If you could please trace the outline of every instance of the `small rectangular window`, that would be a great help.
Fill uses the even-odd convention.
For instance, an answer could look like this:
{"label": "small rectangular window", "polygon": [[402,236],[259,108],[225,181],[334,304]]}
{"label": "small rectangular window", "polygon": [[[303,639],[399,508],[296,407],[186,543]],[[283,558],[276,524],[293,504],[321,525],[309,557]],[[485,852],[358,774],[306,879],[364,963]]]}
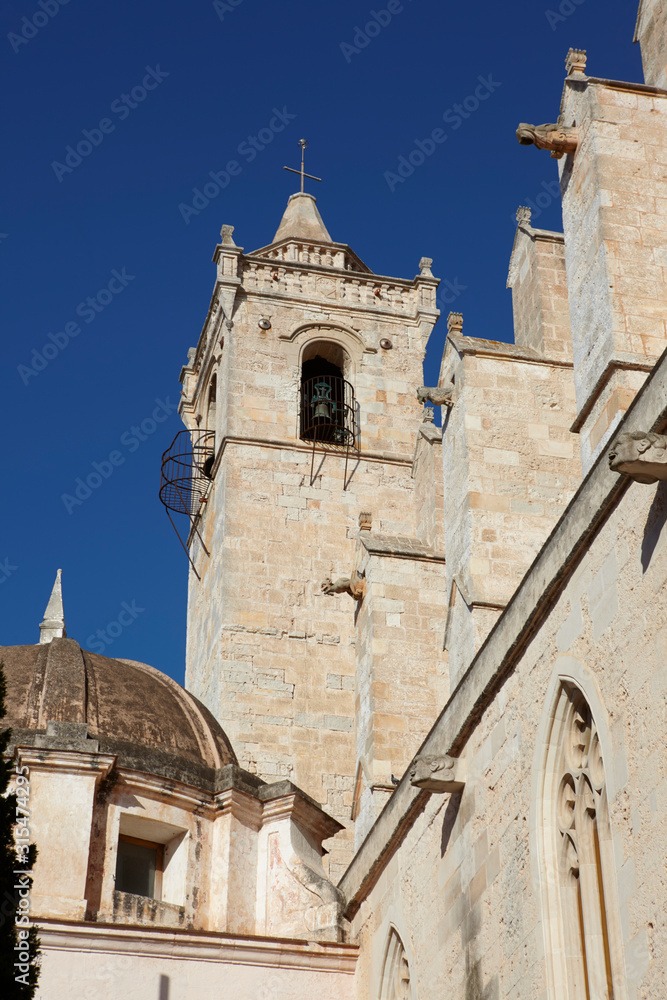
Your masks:
{"label": "small rectangular window", "polygon": [[131,893],[155,899],[161,899],[163,863],[163,845],[149,842],[120,834],[118,846],[115,885],[116,891]]}

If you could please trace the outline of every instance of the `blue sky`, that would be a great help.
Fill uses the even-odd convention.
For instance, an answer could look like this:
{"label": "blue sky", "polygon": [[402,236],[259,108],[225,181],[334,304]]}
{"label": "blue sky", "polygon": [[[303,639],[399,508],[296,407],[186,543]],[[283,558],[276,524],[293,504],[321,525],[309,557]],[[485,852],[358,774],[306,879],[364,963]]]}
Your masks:
{"label": "blue sky", "polygon": [[[545,153],[519,147],[514,134],[518,123],[556,120],[568,47],[587,48],[590,75],[641,81],[640,53],[632,41],[637,3],[618,0],[514,0],[463,4],[440,0],[377,1],[249,0],[169,2],[78,0],[0,0],[0,35],[5,151],[0,168],[5,199],[0,221],[6,431],[0,569],[1,643],[34,643],[57,568],[62,566],[68,633],[85,646],[150,663],[183,680],[187,562],[157,497],[161,454],[181,426],[176,411],[181,367],[201,330],[215,277],[211,257],[222,222],[235,225],[235,241],[249,251],[270,242],[296,179],[281,168],[299,163],[298,139],[308,138],[307,169],[325,180],[311,187],[333,239],[348,243],[378,274],[413,277],[421,255],[431,256],[447,297],[427,355],[426,382],[436,379],[449,309],[463,311],[466,334],[511,341],[511,299],[505,285],[516,207],[530,202],[546,206],[533,219],[541,228],[561,228],[555,162]],[[80,504],[63,501],[95,469],[101,482]],[[420,147],[425,161],[399,182],[398,166]],[[112,624],[113,642],[88,641]],[[207,183],[210,197],[187,207]],[[226,186],[216,194],[211,172]]]}

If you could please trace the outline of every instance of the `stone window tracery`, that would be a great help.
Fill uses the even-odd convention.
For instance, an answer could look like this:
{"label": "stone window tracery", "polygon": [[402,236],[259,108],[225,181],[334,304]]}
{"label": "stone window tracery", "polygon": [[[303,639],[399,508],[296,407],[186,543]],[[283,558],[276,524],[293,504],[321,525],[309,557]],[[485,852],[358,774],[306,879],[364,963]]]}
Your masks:
{"label": "stone window tracery", "polygon": [[407,956],[401,938],[396,930],[392,925],[389,935],[383,968],[379,1000],[411,1000],[412,994],[410,986],[410,971]]}
{"label": "stone window tracery", "polygon": [[551,935],[551,959],[555,967],[553,983],[558,1000],[619,1000],[622,962],[617,915],[611,903],[610,890],[615,874],[609,822],[604,763],[598,730],[591,709],[581,691],[572,684],[562,683],[551,728],[544,793],[545,860],[551,871],[547,873],[547,885],[554,887],[548,904]]}

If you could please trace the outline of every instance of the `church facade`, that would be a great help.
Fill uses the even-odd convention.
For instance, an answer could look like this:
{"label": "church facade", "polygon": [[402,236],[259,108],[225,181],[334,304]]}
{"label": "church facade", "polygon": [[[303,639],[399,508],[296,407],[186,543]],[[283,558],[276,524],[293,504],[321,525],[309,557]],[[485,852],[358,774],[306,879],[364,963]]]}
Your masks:
{"label": "church facade", "polygon": [[423,352],[438,315],[432,260],[422,257],[415,278],[378,277],[346,244],[333,241],[310,194],[292,195],[272,243],[246,254],[226,224],[215,252],[216,283],[202,333],[181,374],[183,430],[164,457],[161,496],[171,515],[183,523],[190,567],[185,690],[147,665],[97,656],[66,637],[59,579],[42,624],[40,645],[2,648],[16,760],[28,768],[37,862],[31,907],[44,950],[40,997],[82,996],[172,999],[223,991],[240,998],[348,997],[357,1000],[655,1000],[667,996],[667,766],[667,354],[667,18],[662,0],[641,0],[637,23],[646,83],[627,83],[589,75],[585,52],[570,49],[559,115],[554,125],[519,124],[517,155],[550,155],[558,161],[564,232],[535,229],[528,209],[519,208],[508,276],[514,311],[514,344],[463,335],[463,316],[451,312],[437,387],[421,386]]}

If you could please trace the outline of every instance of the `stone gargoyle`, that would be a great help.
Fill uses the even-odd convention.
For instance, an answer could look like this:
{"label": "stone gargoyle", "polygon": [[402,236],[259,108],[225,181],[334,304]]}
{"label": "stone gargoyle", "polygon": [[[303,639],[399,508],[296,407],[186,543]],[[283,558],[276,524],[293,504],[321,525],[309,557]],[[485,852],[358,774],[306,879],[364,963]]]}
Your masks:
{"label": "stone gargoyle", "polygon": [[609,468],[616,473],[627,475],[637,482],[650,485],[660,480],[667,480],[667,436],[649,432],[622,432],[615,441],[609,455]]}
{"label": "stone gargoyle", "polygon": [[430,792],[440,793],[461,791],[465,784],[465,765],[463,761],[448,755],[434,756],[424,756],[416,757],[410,769],[410,784]]}
{"label": "stone gargoyle", "polygon": [[548,123],[537,126],[527,123],[521,123],[518,127],[516,133],[519,143],[523,145],[534,145],[539,149],[550,150],[552,158],[560,159],[563,155],[575,152],[579,140],[578,130],[574,127],[565,127],[557,123]]}
{"label": "stone gargoyle", "polygon": [[430,402],[435,406],[444,406],[449,407],[453,406],[453,398],[454,388],[453,384],[449,383],[442,387],[435,387],[431,388],[424,386],[417,389],[417,397],[420,403]]}
{"label": "stone gargoyle", "polygon": [[366,591],[366,582],[364,576],[355,570],[350,577],[343,578],[333,581],[330,579],[324,580],[321,585],[323,593],[329,595],[341,593],[348,593],[355,601],[361,601],[365,595]]}

